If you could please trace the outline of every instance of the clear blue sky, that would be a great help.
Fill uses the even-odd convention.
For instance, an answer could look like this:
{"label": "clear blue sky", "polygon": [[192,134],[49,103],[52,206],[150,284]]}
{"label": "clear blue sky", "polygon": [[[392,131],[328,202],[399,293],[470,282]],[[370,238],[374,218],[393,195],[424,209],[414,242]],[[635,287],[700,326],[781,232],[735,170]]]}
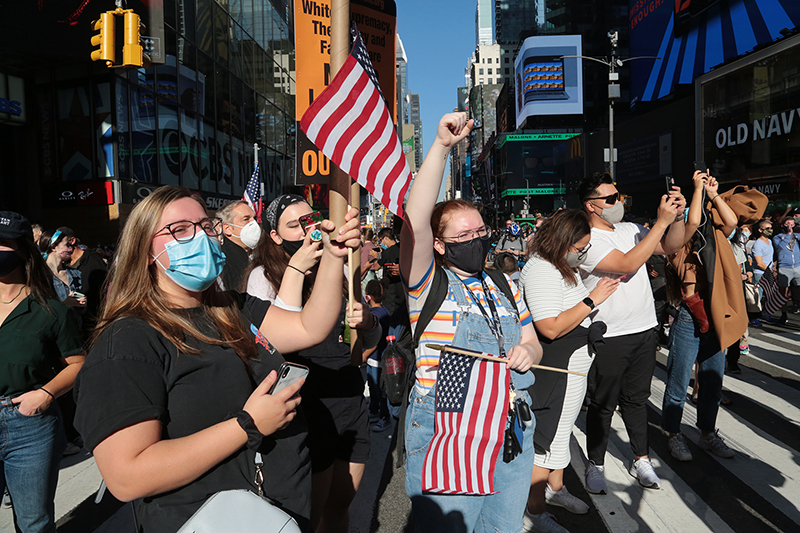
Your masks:
{"label": "clear blue sky", "polygon": [[423,125],[423,157],[427,152],[434,140],[438,122],[442,115],[453,110],[457,103],[457,87],[464,85],[464,68],[475,47],[475,15],[477,0],[397,0],[397,31],[403,43],[408,59],[408,75],[409,93],[420,95],[421,118]]}

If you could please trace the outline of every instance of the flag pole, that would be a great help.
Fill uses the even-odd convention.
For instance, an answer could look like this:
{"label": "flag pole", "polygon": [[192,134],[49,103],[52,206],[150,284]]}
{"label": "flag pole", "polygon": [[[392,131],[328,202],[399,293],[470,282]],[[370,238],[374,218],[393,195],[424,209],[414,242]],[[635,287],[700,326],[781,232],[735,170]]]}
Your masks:
{"label": "flag pole", "polygon": [[[344,64],[350,51],[350,15],[349,0],[331,0],[331,79],[335,76]],[[359,193],[352,194],[359,187],[357,183],[353,183],[350,177],[331,161],[330,186],[330,219],[339,227],[344,224],[344,219],[348,205],[355,207],[360,211]],[[360,255],[359,251],[348,250],[348,299],[349,307],[352,311],[354,302],[360,301]],[[362,361],[362,352],[360,339],[356,330],[351,330],[350,334],[351,356],[351,362],[355,365],[360,365]]]}

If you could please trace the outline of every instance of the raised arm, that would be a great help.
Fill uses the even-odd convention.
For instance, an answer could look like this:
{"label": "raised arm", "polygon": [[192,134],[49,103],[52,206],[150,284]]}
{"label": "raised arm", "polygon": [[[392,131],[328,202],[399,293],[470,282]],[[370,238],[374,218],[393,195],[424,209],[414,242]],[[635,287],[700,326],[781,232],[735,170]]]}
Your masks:
{"label": "raised arm", "polygon": [[314,285],[311,295],[300,313],[279,309],[276,305],[270,307],[259,329],[281,353],[289,353],[313,346],[323,341],[332,329],[338,319],[341,307],[344,261],[348,248],[354,248],[360,245],[360,239],[358,211],[352,207],[345,217],[346,224],[337,231],[332,221],[324,220],[319,227],[323,230],[323,250]]}
{"label": "raised arm", "polygon": [[648,233],[635,247],[626,253],[619,250],[612,250],[598,265],[596,269],[605,272],[621,273],[625,274],[634,273],[646,262],[649,257],[655,253],[662,253],[660,243],[665,232],[675,220],[680,209],[680,203],[671,196],[663,195],[658,210],[658,218],[652,229]]}
{"label": "raised arm", "polygon": [[713,206],[717,211],[722,221],[723,225],[721,229],[726,237],[730,236],[738,224],[738,217],[727,203],[719,197],[719,184],[714,177],[709,176],[705,184],[706,191]]}
{"label": "raised arm", "polygon": [[417,173],[411,188],[405,211],[405,223],[401,232],[400,255],[400,268],[402,276],[409,286],[413,286],[423,278],[433,259],[433,236],[430,224],[431,217],[440,191],[446,161],[451,148],[469,134],[472,129],[473,121],[467,119],[466,113],[451,113],[443,116],[439,123],[436,138]]}
{"label": "raised arm", "polygon": [[315,266],[322,256],[323,250],[321,241],[311,241],[311,231],[305,237],[302,246],[291,258],[282,278],[280,289],[277,296],[285,305],[297,308],[302,308],[303,304],[302,300],[305,277],[309,270]]}

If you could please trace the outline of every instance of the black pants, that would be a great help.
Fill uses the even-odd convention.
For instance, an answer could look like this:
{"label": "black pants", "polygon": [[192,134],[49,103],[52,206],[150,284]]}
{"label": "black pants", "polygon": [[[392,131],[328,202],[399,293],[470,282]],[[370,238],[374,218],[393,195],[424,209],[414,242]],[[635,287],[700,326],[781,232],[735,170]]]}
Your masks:
{"label": "black pants", "polygon": [[611,421],[615,408],[619,404],[633,452],[637,457],[649,455],[648,430],[646,404],[650,394],[651,381],[656,360],[657,335],[653,329],[642,332],[616,337],[605,338],[605,342],[597,345],[591,401],[587,414],[587,451],[589,460],[593,461],[598,465],[603,465],[608,442]]}

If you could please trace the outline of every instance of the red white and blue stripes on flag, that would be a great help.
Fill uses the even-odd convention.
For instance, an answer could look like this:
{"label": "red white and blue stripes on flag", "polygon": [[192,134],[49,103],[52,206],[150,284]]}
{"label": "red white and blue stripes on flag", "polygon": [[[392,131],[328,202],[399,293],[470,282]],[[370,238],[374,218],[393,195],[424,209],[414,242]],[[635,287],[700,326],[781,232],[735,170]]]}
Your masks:
{"label": "red white and blue stripes on flag", "polygon": [[261,194],[261,187],[259,173],[259,166],[260,162],[257,162],[253,173],[247,185],[242,198],[253,210],[255,213],[256,219],[260,224],[263,207],[263,202]]}
{"label": "red white and blue stripes on flag", "polygon": [[764,291],[765,298],[764,311],[769,315],[773,315],[783,308],[787,304],[789,300],[784,294],[782,289],[778,285],[776,280],[771,270],[767,268],[758,283]]}
{"label": "red white and blue stripes on flag", "polygon": [[402,217],[403,213],[402,204],[412,180],[412,174],[387,106],[381,93],[376,76],[358,29],[353,25],[355,40],[347,60],[326,89],[313,101],[301,119],[301,128],[306,135],[326,156],[371,193],[390,211]]}
{"label": "red white and blue stripes on flag", "polygon": [[435,414],[435,432],[424,461],[422,473],[422,491],[446,494],[485,495],[494,493],[494,475],[496,463],[502,447],[508,412],[510,374],[506,364],[465,355],[444,351],[440,358],[436,385]]}

